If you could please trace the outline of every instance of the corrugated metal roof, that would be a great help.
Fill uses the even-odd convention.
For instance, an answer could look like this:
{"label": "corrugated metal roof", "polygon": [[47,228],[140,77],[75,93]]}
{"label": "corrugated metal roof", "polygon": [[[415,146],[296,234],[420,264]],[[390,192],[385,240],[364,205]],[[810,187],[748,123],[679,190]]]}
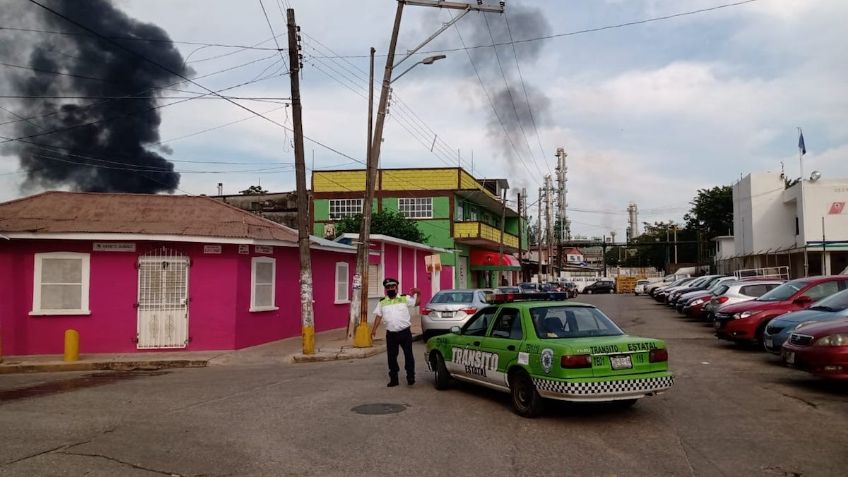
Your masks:
{"label": "corrugated metal roof", "polygon": [[204,196],[159,195],[115,193],[85,193],[52,191],[0,204],[0,232],[11,233],[22,232],[52,234],[65,233],[113,233],[215,237],[236,239],[275,240],[297,243],[298,232],[290,228]]}

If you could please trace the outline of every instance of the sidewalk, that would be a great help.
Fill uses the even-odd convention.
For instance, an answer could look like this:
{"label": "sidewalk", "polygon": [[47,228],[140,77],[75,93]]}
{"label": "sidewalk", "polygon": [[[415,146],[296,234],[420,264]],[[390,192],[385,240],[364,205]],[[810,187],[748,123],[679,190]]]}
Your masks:
{"label": "sidewalk", "polygon": [[[298,336],[238,350],[204,351],[148,352],[113,354],[81,354],[79,361],[65,362],[62,355],[3,356],[0,365],[0,374],[75,371],[128,370],[172,368],[192,368],[209,366],[283,364],[368,358],[384,352],[386,348],[384,337],[385,333],[381,326],[375,335],[375,339],[371,348],[354,348],[351,340],[346,339],[346,330],[342,328],[316,333],[315,340],[315,354],[307,355],[302,354],[302,338]],[[421,338],[420,321],[416,313],[413,317],[412,333],[414,341]]]}

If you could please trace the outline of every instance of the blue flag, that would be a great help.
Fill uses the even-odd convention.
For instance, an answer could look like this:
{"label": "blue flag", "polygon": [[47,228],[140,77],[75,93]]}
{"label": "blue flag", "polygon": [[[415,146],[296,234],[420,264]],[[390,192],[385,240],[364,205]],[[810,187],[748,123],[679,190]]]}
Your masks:
{"label": "blue flag", "polygon": [[800,136],[799,137],[798,145],[799,151],[801,152],[801,156],[806,154],[806,150],[805,145],[803,134],[800,130],[799,132]]}

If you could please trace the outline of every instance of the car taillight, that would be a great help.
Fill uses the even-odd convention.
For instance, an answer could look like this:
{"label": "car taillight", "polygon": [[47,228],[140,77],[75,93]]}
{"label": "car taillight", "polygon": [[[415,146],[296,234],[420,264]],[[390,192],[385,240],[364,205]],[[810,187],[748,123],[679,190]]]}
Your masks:
{"label": "car taillight", "polygon": [[725,296],[719,296],[716,301],[718,304],[722,304],[728,301],[729,299],[729,297]]}
{"label": "car taillight", "polygon": [[477,309],[475,308],[468,308],[461,310],[468,315],[472,315],[477,312]]}
{"label": "car taillight", "polygon": [[583,355],[563,355],[561,358],[561,368],[590,368],[592,365],[592,357],[588,353]]}
{"label": "car taillight", "polygon": [[421,309],[421,314],[424,315],[428,315],[434,310],[425,307]]}
{"label": "car taillight", "polygon": [[667,349],[654,349],[649,351],[649,362],[663,362],[668,361],[668,354]]}

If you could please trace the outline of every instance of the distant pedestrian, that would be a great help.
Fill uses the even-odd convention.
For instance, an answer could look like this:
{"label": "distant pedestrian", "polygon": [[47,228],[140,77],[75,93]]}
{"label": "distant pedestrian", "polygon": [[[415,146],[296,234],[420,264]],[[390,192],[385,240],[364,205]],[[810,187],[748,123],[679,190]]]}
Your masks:
{"label": "distant pedestrian", "polygon": [[412,288],[409,295],[398,295],[398,280],[389,277],[383,281],[386,296],[379,301],[375,310],[375,321],[371,333],[373,337],[381,322],[385,322],[388,366],[389,370],[389,380],[388,387],[397,386],[399,369],[398,360],[399,347],[403,350],[407,383],[412,386],[415,382],[415,366],[412,348],[411,319],[409,308],[420,304],[420,289]]}

